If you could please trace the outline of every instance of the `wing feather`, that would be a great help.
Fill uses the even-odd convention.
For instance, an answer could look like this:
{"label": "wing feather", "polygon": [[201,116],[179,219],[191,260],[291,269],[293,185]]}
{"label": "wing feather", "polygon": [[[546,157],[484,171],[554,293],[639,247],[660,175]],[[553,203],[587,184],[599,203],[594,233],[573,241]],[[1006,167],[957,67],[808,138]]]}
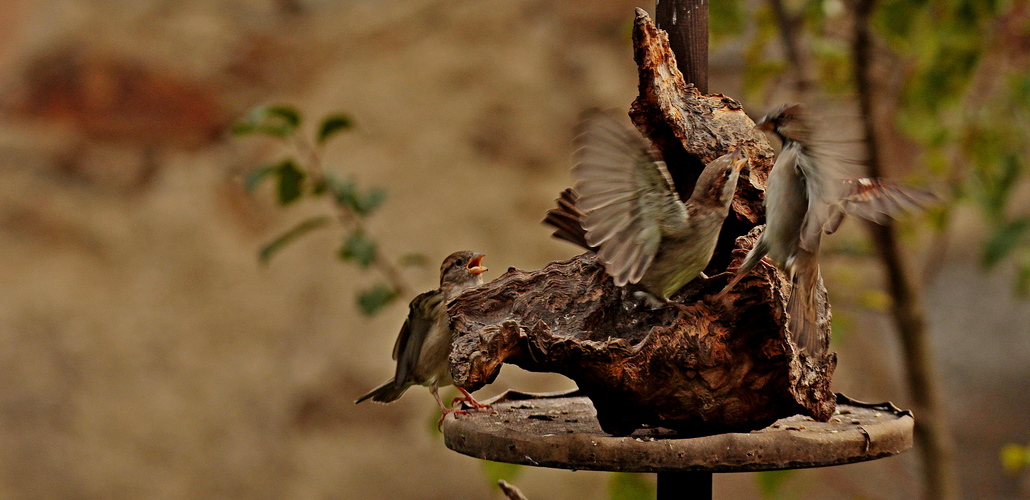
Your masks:
{"label": "wing feather", "polygon": [[433,290],[419,295],[409,304],[409,314],[400,331],[394,347],[393,357],[397,362],[397,368],[394,380],[396,386],[403,385],[417,363],[425,340],[435,321],[443,300],[443,292],[439,290]]}
{"label": "wing feather", "polygon": [[685,223],[687,216],[686,209],[675,194],[670,176],[664,163],[653,158],[648,145],[638,132],[619,123],[606,114],[596,114],[585,121],[577,142],[580,146],[576,154],[577,165],[572,169],[576,192],[580,195],[575,206],[585,214],[582,224],[589,245],[599,247],[598,256],[617,284],[636,283],[641,279],[654,258],[661,240],[663,227],[678,227]]}

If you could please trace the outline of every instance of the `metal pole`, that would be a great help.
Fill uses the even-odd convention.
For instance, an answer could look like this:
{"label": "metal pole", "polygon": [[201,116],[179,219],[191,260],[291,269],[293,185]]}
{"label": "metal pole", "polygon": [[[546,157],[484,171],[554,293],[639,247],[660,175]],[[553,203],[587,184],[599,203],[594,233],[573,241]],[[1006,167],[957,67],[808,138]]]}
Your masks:
{"label": "metal pole", "polygon": [[679,471],[675,472],[657,472],[657,500],[712,500],[712,482],[713,474],[709,472],[694,472]]}
{"label": "metal pole", "polygon": [[[687,83],[693,83],[702,94],[708,93],[708,0],[656,0],[655,18],[657,27],[666,31],[669,36],[671,49],[676,57],[678,67]],[[712,496],[712,472],[683,472],[658,472],[657,477],[657,500],[710,500]]]}
{"label": "metal pole", "polygon": [[668,32],[671,46],[677,60],[677,64],[687,83],[693,83],[702,94],[708,93],[708,33],[709,13],[708,0],[657,0],[656,5],[655,18],[657,27]]}

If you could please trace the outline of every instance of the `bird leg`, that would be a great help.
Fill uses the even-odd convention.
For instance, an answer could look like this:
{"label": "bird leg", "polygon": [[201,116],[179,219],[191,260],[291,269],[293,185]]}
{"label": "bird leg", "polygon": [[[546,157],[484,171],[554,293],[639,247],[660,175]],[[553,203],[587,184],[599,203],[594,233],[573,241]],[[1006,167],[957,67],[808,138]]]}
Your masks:
{"label": "bird leg", "polygon": [[478,402],[470,393],[463,388],[457,386],[457,389],[465,396],[461,397],[457,397],[452,400],[452,408],[457,402],[462,402],[467,404],[475,409],[487,409],[492,407],[487,404],[483,404]]}
{"label": "bird leg", "polygon": [[430,391],[438,404],[442,414],[438,422],[438,430],[442,429],[442,423],[448,414],[461,415],[465,415],[469,413],[465,410],[452,408],[447,408],[443,403],[438,393],[438,388],[434,385],[430,385]]}
{"label": "bird leg", "polygon": [[645,305],[651,310],[656,310],[668,307],[670,302],[659,298],[644,290],[636,290],[631,294],[634,299],[639,301],[639,305]]}

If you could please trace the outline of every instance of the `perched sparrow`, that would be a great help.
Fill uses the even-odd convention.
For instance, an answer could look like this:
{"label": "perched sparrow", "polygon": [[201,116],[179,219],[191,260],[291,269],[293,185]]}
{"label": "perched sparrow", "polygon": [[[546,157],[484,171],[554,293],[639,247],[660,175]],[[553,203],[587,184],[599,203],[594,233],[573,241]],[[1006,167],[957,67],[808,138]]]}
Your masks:
{"label": "perched sparrow", "polygon": [[789,324],[795,344],[811,353],[821,352],[826,347],[820,345],[817,329],[816,291],[819,276],[818,253],[822,235],[835,233],[846,213],[880,223],[906,209],[921,207],[933,200],[934,196],[929,192],[890,184],[874,179],[845,179],[826,156],[819,154],[812,146],[812,132],[801,104],[784,105],[756,123],[756,128],[773,133],[782,141],[783,146],[770,173],[765,196],[766,226],[734,277],[719,295],[724,294],[749,272],[767,255],[778,268],[791,276],[793,286],[788,303]]}
{"label": "perched sparrow", "polygon": [[576,191],[566,190],[558,200],[559,207],[548,212],[544,222],[556,228],[554,236],[595,251],[616,285],[637,284],[663,302],[703,271],[712,256],[723,222],[727,215],[741,169],[749,161],[740,149],[710,162],[699,177],[691,197],[686,203],[680,202],[664,162],[654,159],[648,145],[639,134],[604,114],[598,114],[585,122],[583,131],[578,138],[577,164],[572,169]]}
{"label": "perched sparrow", "polygon": [[[354,402],[359,403],[368,399],[384,403],[395,401],[413,384],[428,386],[443,414],[441,421],[449,413],[457,411],[445,407],[438,394],[438,387],[452,385],[448,359],[451,349],[452,335],[446,310],[446,304],[466,289],[483,284],[482,273],[488,270],[482,264],[483,254],[466,251],[454,252],[444,260],[441,267],[440,288],[420,294],[411,301],[409,314],[399,333],[393,349],[393,359],[397,361],[396,373],[394,377]],[[465,398],[454,399],[466,401],[476,408],[483,407],[466,391],[459,387]]]}

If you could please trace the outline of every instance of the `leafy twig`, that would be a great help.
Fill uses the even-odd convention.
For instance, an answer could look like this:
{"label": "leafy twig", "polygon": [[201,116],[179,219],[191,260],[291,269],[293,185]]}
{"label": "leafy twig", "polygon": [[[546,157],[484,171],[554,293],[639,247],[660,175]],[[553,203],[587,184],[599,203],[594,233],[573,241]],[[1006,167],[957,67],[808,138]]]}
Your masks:
{"label": "leafy twig", "polygon": [[400,296],[410,295],[411,291],[398,266],[424,263],[425,259],[413,259],[411,253],[402,257],[396,265],[380,251],[378,242],[370,236],[364,220],[377,210],[385,200],[386,192],[378,188],[360,189],[352,178],[341,179],[325,168],[322,161],[322,148],[330,138],[352,126],[351,120],[344,114],[331,114],[322,120],[313,141],[300,132],[301,114],[292,107],[280,105],[268,105],[255,108],[244,118],[233,126],[234,135],[264,135],[281,141],[295,154],[278,162],[257,167],[245,179],[245,188],[251,192],[267,179],[275,179],[277,199],[281,206],[289,205],[305,196],[329,198],[334,213],[311,218],[303,221],[262,247],[259,253],[260,261],[267,264],[274,255],[293,242],[314,230],[326,227],[334,220],[347,232],[338,253],[340,259],[353,262],[361,268],[375,268],[387,281],[359,293],[357,300],[359,308],[366,314],[371,315]]}

